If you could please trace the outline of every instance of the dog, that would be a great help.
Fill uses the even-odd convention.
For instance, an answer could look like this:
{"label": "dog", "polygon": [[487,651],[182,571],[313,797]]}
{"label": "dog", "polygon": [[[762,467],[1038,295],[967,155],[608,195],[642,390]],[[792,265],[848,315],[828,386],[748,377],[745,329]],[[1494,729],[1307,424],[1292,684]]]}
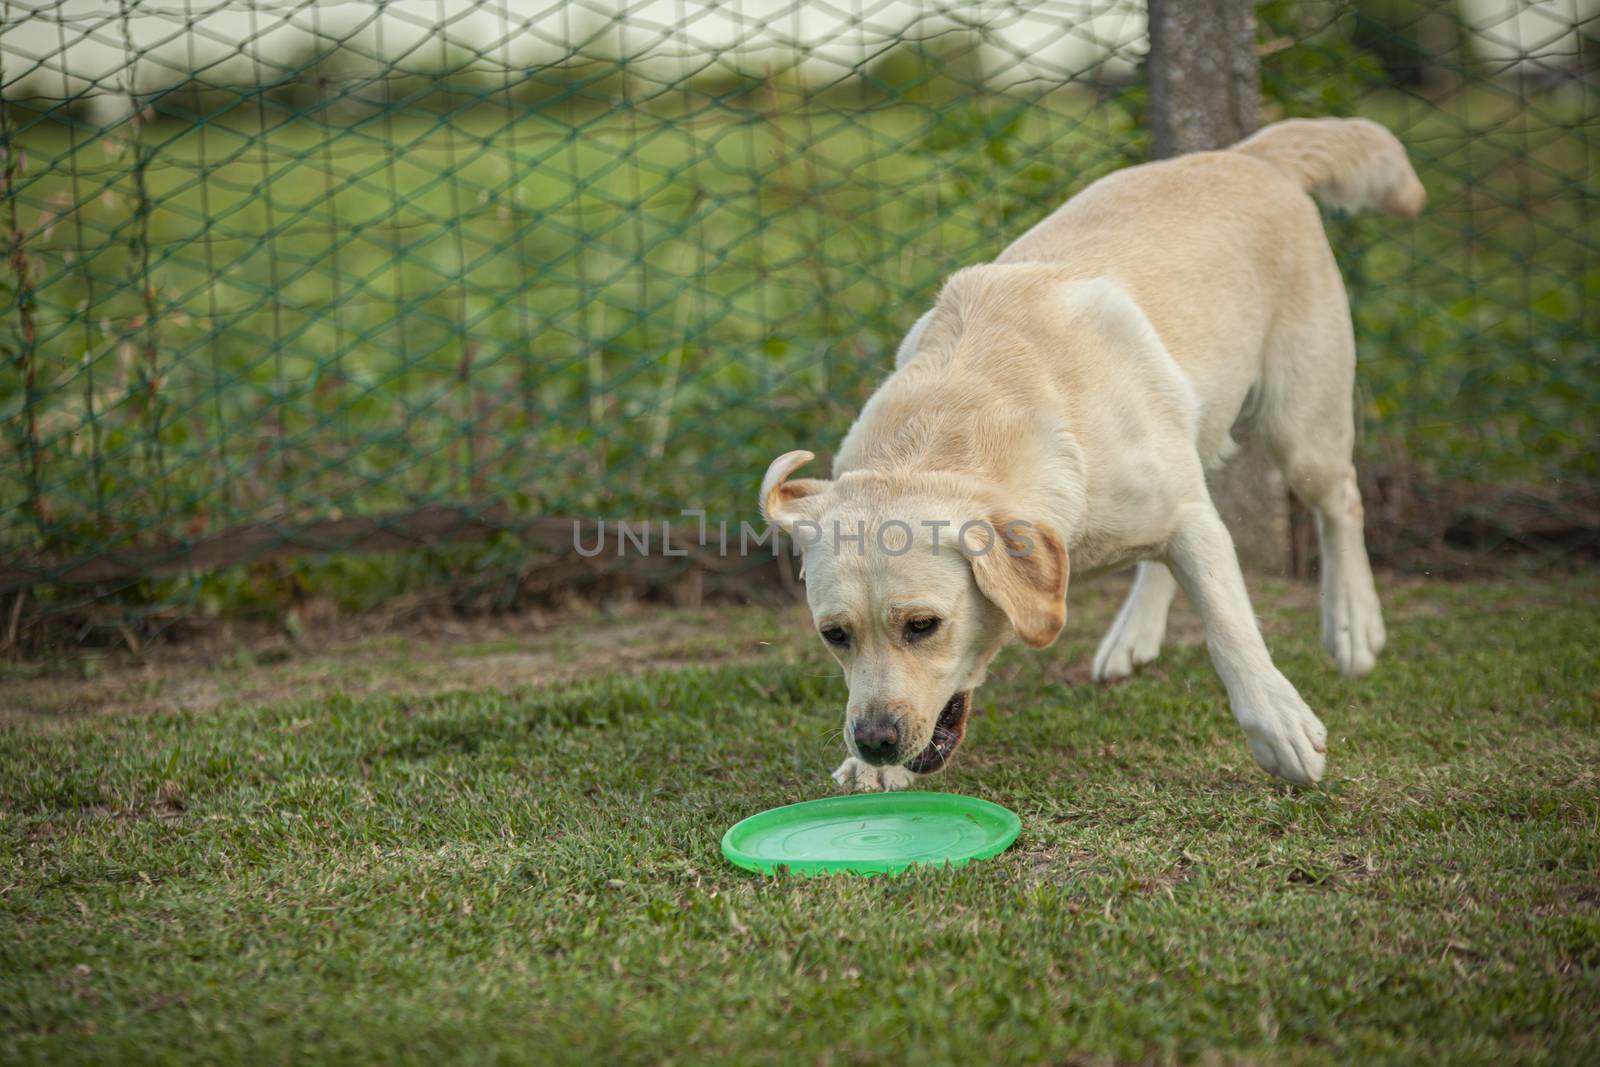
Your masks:
{"label": "dog", "polygon": [[796,542],[813,623],[848,681],[844,761],[832,775],[845,788],[894,791],[944,767],[964,737],[973,695],[994,655],[1013,636],[1036,650],[1051,645],[1065,624],[1068,578],[1138,565],[1131,591],[1092,661],[1095,680],[1119,679],[1159,655],[1171,601],[1180,587],[1199,611],[1213,664],[1259,767],[1292,783],[1315,783],[1325,769],[1326,728],[1274,664],[1257,626],[1232,541],[1207,491],[1206,472],[1227,462],[1239,430],[1260,438],[1292,490],[1315,514],[1321,550],[1321,625],[1324,644],[1343,674],[1358,677],[1370,671],[1387,637],[1363,537],[1363,514],[1353,461],[1354,342],[1347,296],[1313,198],[1339,208],[1415,216],[1426,196],[1400,142],[1384,127],[1362,119],[1317,119],[1271,124],[1233,147],[1134,166],[1095,181],[987,263],[958,271],[903,338],[892,373],[869,399],[838,449],[831,480],[790,477],[815,456],[799,449],[773,459],[759,489],[762,515]]}

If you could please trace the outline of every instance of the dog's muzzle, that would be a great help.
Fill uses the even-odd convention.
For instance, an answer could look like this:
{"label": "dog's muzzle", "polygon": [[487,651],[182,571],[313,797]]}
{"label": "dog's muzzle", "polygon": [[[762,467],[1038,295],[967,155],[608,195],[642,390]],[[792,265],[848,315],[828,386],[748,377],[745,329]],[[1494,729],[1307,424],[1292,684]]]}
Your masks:
{"label": "dog's muzzle", "polygon": [[915,774],[930,774],[941,770],[960,744],[964,736],[970,709],[970,691],[963,691],[955,694],[942,709],[934,728],[932,739],[922,752],[903,765]]}

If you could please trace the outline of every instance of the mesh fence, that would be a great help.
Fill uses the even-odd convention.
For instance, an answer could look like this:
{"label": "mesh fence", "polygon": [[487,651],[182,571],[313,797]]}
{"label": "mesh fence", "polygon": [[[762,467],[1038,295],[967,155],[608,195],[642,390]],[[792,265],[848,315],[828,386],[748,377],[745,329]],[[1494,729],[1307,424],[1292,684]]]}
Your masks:
{"label": "mesh fence", "polygon": [[[1003,4],[654,0],[625,8],[569,3],[6,3],[0,49],[4,154],[0,334],[0,641],[49,618],[70,619],[80,637],[315,593],[359,607],[402,591],[446,583],[462,600],[513,603],[568,535],[553,516],[673,516],[686,506],[735,521],[752,518],[753,485],[772,454],[800,445],[826,452],[891,361],[900,336],[953,269],[990,258],[1017,232],[1097,176],[1149,157],[1143,5],[1100,0]],[[1432,200],[1421,221],[1331,221],[1357,319],[1365,459],[1380,497],[1373,520],[1424,546],[1465,535],[1441,520],[1440,500],[1475,515],[1493,541],[1592,551],[1600,280],[1592,206],[1597,109],[1594,3],[1273,2],[1257,9],[1266,117],[1358,113],[1384,122],[1407,143]],[[1494,526],[1518,506],[1542,534]]]}

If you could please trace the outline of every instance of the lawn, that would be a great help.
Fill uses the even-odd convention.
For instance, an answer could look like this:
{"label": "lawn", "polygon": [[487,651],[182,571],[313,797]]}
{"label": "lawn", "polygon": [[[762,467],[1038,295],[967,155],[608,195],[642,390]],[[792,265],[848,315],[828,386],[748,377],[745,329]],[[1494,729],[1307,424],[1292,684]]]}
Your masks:
{"label": "lawn", "polygon": [[1106,689],[1087,684],[1087,658],[1116,601],[1111,583],[1075,591],[1067,641],[1043,654],[1011,648],[998,661],[957,766],[929,785],[996,800],[1022,815],[1021,839],[994,862],[885,880],[762,878],[728,867],[717,850],[721,829],[748,812],[826,793],[844,687],[794,611],[765,609],[584,619],[508,641],[443,633],[310,646],[285,662],[78,669],[7,667],[0,755],[0,1058],[7,1062],[923,1062],[1580,1063],[1600,1056],[1600,626],[1600,576],[1517,584],[1386,584],[1391,650],[1367,681],[1336,676],[1316,642],[1314,595],[1304,586],[1264,582],[1257,602],[1275,655],[1331,728],[1331,772],[1321,788],[1293,791],[1253,767],[1186,612],[1174,616],[1176,643],[1142,676]]}

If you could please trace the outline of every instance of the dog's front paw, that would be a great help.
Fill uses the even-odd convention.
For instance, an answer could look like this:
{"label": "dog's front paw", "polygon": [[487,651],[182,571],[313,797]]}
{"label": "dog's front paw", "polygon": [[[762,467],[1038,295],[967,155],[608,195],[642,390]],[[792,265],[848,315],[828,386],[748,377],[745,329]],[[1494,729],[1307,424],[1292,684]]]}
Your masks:
{"label": "dog's front paw", "polygon": [[1320,780],[1325,768],[1327,731],[1315,714],[1308,708],[1292,685],[1280,675],[1275,682],[1236,709],[1236,717],[1245,730],[1250,749],[1257,763],[1268,772],[1296,784],[1308,785]]}
{"label": "dog's front paw", "polygon": [[901,766],[874,766],[854,757],[849,757],[832,773],[833,779],[847,790],[859,792],[892,791],[908,789],[917,777],[914,773]]}

